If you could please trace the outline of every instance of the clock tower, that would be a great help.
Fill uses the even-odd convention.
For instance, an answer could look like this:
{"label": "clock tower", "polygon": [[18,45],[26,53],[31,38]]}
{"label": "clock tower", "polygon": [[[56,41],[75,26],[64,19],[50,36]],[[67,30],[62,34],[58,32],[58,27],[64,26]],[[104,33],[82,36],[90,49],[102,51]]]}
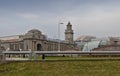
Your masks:
{"label": "clock tower", "polygon": [[72,28],[72,26],[70,22],[68,22],[67,26],[66,24],[65,36],[65,42],[67,43],[71,43],[72,45],[73,41],[73,33],[74,35]]}

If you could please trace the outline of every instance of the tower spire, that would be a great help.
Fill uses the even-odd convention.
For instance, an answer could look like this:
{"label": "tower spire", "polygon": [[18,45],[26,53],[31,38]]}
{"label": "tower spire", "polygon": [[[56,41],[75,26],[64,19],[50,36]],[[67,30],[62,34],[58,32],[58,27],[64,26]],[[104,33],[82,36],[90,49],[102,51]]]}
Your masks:
{"label": "tower spire", "polygon": [[70,21],[68,21],[68,24],[71,25]]}

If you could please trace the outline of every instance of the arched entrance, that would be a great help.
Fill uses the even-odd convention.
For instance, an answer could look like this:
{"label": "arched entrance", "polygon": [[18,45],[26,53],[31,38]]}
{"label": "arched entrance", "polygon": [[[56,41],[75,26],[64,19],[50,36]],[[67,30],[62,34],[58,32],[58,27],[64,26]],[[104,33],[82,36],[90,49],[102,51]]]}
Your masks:
{"label": "arched entrance", "polygon": [[37,51],[41,51],[42,49],[42,48],[41,44],[37,44]]}

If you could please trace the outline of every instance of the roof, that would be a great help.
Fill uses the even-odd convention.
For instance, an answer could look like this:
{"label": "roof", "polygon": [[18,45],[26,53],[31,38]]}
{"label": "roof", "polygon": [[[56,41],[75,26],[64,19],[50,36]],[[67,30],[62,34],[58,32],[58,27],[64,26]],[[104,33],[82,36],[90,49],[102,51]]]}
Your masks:
{"label": "roof", "polygon": [[15,39],[20,39],[20,35],[13,35],[15,36],[10,36],[0,37],[0,39],[1,41],[6,40],[15,40],[13,39],[17,40]]}
{"label": "roof", "polygon": [[95,39],[97,37],[92,36],[82,35],[84,36],[80,36],[75,40],[78,41],[90,41],[91,39]]}
{"label": "roof", "polygon": [[12,39],[8,40],[1,40],[1,42],[13,42],[20,41],[20,39]]}

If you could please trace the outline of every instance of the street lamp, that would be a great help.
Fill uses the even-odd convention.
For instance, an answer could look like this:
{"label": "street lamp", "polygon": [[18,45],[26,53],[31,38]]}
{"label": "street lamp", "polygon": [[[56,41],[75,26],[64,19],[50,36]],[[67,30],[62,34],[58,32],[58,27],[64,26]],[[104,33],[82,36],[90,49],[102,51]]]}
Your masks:
{"label": "street lamp", "polygon": [[64,23],[60,22],[58,24],[58,41],[59,39],[58,44],[58,51],[60,51],[60,25]]}

